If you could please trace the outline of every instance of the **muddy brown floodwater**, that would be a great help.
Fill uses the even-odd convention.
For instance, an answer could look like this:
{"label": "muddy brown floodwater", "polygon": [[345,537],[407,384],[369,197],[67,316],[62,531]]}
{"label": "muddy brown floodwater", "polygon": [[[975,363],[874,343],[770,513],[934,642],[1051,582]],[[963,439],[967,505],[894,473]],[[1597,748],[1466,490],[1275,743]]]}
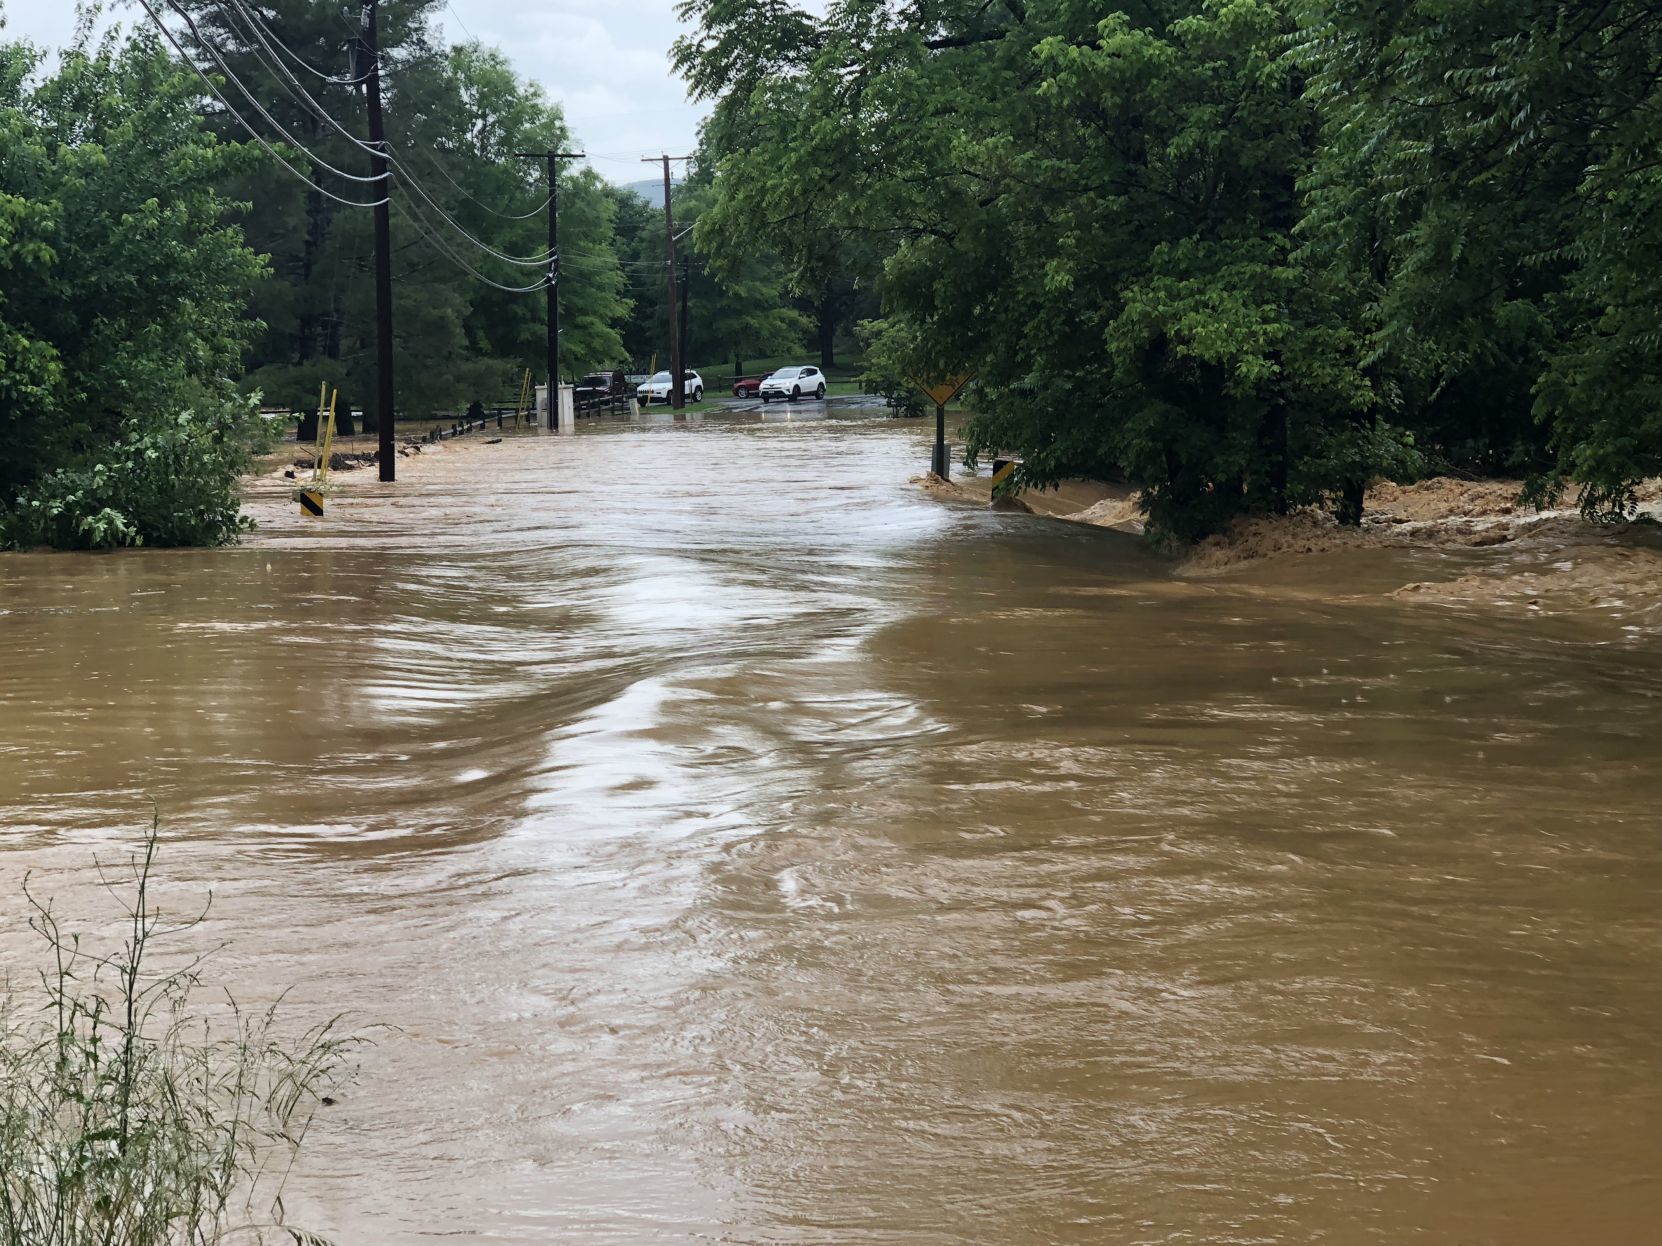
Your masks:
{"label": "muddy brown floodwater", "polygon": [[258,486],[265,529],[237,550],[0,558],[0,965],[31,964],[14,883],[24,874],[91,911],[94,857],[131,843],[153,794],[165,815],[170,886],[217,895],[202,940],[232,939],[214,973],[253,999],[292,985],[291,1015],[391,1024],[317,1131],[289,1210],[345,1245],[488,1239],[500,1243],[1449,1243],[1542,1246],[1662,1242],[1662,775],[1662,656],[1655,645],[1575,637],[1521,620],[1343,595],[1345,584],[1414,578],[1413,552],[1352,553],[1300,586],[1184,583],[1125,534],[934,502],[905,482],[925,460],[921,429],[849,422],[621,428],[459,446],[409,462],[395,489],[357,481],[323,521],[303,525],[270,481]]}

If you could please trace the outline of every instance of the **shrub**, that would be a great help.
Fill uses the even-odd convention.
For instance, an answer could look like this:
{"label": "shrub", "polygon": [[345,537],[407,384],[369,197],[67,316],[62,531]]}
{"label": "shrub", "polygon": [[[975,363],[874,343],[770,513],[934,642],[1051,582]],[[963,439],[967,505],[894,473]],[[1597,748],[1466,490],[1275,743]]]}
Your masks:
{"label": "shrub", "polygon": [[223,400],[150,421],[123,420],[117,439],[88,460],[53,470],[23,489],[9,508],[0,509],[0,546],[19,548],[46,545],[64,549],[104,549],[125,546],[194,546],[232,543],[253,524],[240,513],[239,478],[253,452],[268,445],[278,426],[257,414],[257,398]]}

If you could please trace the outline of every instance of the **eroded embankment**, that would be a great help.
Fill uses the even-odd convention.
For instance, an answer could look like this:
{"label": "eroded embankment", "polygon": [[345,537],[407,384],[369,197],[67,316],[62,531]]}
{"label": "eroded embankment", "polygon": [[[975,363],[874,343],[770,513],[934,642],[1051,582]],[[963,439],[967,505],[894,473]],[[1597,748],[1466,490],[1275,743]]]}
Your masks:
{"label": "eroded embankment", "polygon": [[[1580,517],[1573,491],[1559,510],[1539,511],[1521,501],[1521,480],[1464,481],[1443,477],[1407,485],[1382,483],[1369,490],[1361,527],[1343,527],[1316,510],[1238,520],[1228,532],[1204,540],[1176,557],[1173,571],[1184,578],[1245,586],[1270,581],[1284,588],[1300,560],[1338,574],[1329,582],[1335,595],[1388,596],[1407,602],[1598,619],[1630,632],[1662,630],[1662,488],[1662,481],[1650,481],[1639,491],[1640,509],[1634,522],[1607,526]],[[1014,504],[1035,514],[1135,533],[1144,530],[1138,498],[1127,489],[1090,482],[1071,482],[1063,492],[1027,492]],[[990,498],[990,483],[983,477],[944,483],[930,476],[924,484],[934,495],[972,501]],[[1351,577],[1332,565],[1332,555],[1364,557],[1369,574]],[[1088,506],[1069,505],[1095,493]]]}

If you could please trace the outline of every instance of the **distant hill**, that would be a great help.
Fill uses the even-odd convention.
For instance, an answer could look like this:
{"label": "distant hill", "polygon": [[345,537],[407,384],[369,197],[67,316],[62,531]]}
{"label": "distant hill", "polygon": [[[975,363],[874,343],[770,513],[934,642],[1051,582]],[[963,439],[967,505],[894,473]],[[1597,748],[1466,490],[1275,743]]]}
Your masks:
{"label": "distant hill", "polygon": [[[619,184],[620,188],[633,192],[656,208],[663,208],[663,185],[661,176],[657,178]],[[680,185],[680,179],[672,179],[672,186]]]}

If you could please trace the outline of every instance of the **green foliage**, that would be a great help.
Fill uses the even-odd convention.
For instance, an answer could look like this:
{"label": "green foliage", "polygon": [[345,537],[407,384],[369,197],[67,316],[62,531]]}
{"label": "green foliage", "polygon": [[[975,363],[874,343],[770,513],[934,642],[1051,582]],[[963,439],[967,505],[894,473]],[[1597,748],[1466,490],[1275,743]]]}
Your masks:
{"label": "green foliage", "polygon": [[83,945],[52,906],[24,889],[32,910],[29,924],[42,940],[45,965],[37,1000],[11,995],[0,1006],[0,1245],[17,1246],[209,1246],[229,1239],[325,1245],[319,1237],[283,1223],[282,1185],[323,1093],[338,1081],[356,1040],[341,1034],[335,1020],[286,1037],[275,1007],[254,1012],[222,1002],[213,1021],[191,1001],[201,982],[202,956],[156,966],[167,942],[191,931],[201,920],[164,913],[151,893],[158,838],[154,824],[121,892],[126,937],[121,946],[105,953]]}
{"label": "green foliage", "polygon": [[713,235],[706,218],[718,198],[706,173],[700,168],[689,182],[676,188],[674,207],[677,230],[692,226],[691,244],[699,262],[687,266],[692,280],[689,292],[688,340],[683,349],[686,358],[753,359],[801,350],[811,328],[809,318],[792,303],[789,273],[777,256],[753,245],[735,246]]}
{"label": "green foliage", "polygon": [[831,239],[847,270],[879,273],[888,323],[873,354],[922,375],[973,367],[981,378],[967,455],[1018,449],[1030,484],[1078,473],[1121,475],[1143,489],[1155,527],[1198,536],[1242,513],[1324,502],[1354,522],[1369,477],[1451,469],[1539,473],[1538,496],[1551,495],[1560,470],[1583,485],[1583,508],[1605,518],[1628,510],[1636,480],[1662,470],[1662,329],[1662,10],[1635,0],[1572,9],[1543,0],[1363,3],[1359,0],[1152,0],[1119,11],[1075,0],[951,0],[926,7],[834,0],[820,17],[790,5],[685,0],[681,13],[698,27],[675,51],[696,94],[716,100],[706,137],[718,195],[700,235],[762,243],[802,258],[799,280]]}
{"label": "green foliage", "polygon": [[1538,499],[1559,494],[1558,471],[1583,484],[1582,507],[1599,518],[1627,511],[1635,482],[1662,469],[1662,392],[1656,312],[1662,288],[1662,10],[1635,0],[1577,8],[1531,0],[1500,8],[1474,0],[1428,5],[1363,5],[1350,0],[1323,0],[1302,6],[1299,55],[1325,122],[1320,160],[1309,178],[1308,245],[1364,295],[1368,350],[1383,393],[1434,459],[1486,470],[1535,470]]}
{"label": "green foliage", "polygon": [[861,379],[870,392],[878,393],[897,416],[918,417],[926,414],[924,398],[911,378],[930,375],[932,361],[927,358],[924,347],[906,323],[898,320],[867,320],[856,325],[856,333],[865,353],[866,367]]}
{"label": "green foliage", "polygon": [[267,448],[277,435],[278,421],[261,420],[255,400],[233,396],[165,418],[125,420],[115,440],[73,465],[50,470],[23,489],[9,509],[0,512],[0,547],[26,548],[44,545],[62,549],[105,549],[126,546],[200,546],[230,543],[253,524],[241,514],[239,480],[254,451]]}
{"label": "green foliage", "polygon": [[[0,542],[93,545],[222,541],[237,531],[234,485],[221,470],[247,451],[242,409],[226,405],[218,389],[260,327],[246,316],[246,293],[263,268],[227,216],[231,207],[218,188],[251,168],[253,154],[218,141],[200,122],[198,92],[148,36],[68,50],[56,72],[44,75],[39,54],[25,45],[0,46],[0,372]],[[183,475],[170,481],[147,466],[158,456],[179,464]]]}
{"label": "green foliage", "polygon": [[[703,221],[715,198],[705,171],[696,168],[691,179],[674,187],[672,203],[677,234],[692,231],[679,245],[682,262],[677,279],[688,280],[686,361],[716,360],[725,372],[734,363],[784,353],[800,353],[808,336],[809,320],[793,303],[786,270],[776,256],[751,244],[732,246],[711,236]],[[619,257],[627,266],[632,310],[623,325],[623,359],[644,370],[655,356],[660,367],[667,366],[669,333],[666,315],[665,225],[663,212],[630,190],[613,191]]]}
{"label": "green foliage", "polygon": [[1316,119],[1286,46],[1293,23],[1284,5],[1263,0],[1152,4],[1106,15],[1074,2],[936,5],[927,19],[864,0],[842,0],[797,55],[776,68],[746,60],[742,47],[778,41],[748,34],[737,15],[716,2],[687,6],[707,24],[695,44],[753,87],[721,98],[707,139],[720,149],[721,228],[854,239],[879,258],[888,327],[874,338],[873,354],[887,375],[936,376],[967,368],[978,373],[977,416],[968,427],[968,459],[1008,448],[1022,453],[1027,483],[1043,486],[1077,473],[1126,477],[1143,488],[1155,525],[1182,536],[1201,536],[1240,514],[1339,497],[1355,478],[1405,458],[1403,438],[1382,426],[1345,290],[1302,261],[1292,238],[1301,216],[1296,184],[1311,162]]}

